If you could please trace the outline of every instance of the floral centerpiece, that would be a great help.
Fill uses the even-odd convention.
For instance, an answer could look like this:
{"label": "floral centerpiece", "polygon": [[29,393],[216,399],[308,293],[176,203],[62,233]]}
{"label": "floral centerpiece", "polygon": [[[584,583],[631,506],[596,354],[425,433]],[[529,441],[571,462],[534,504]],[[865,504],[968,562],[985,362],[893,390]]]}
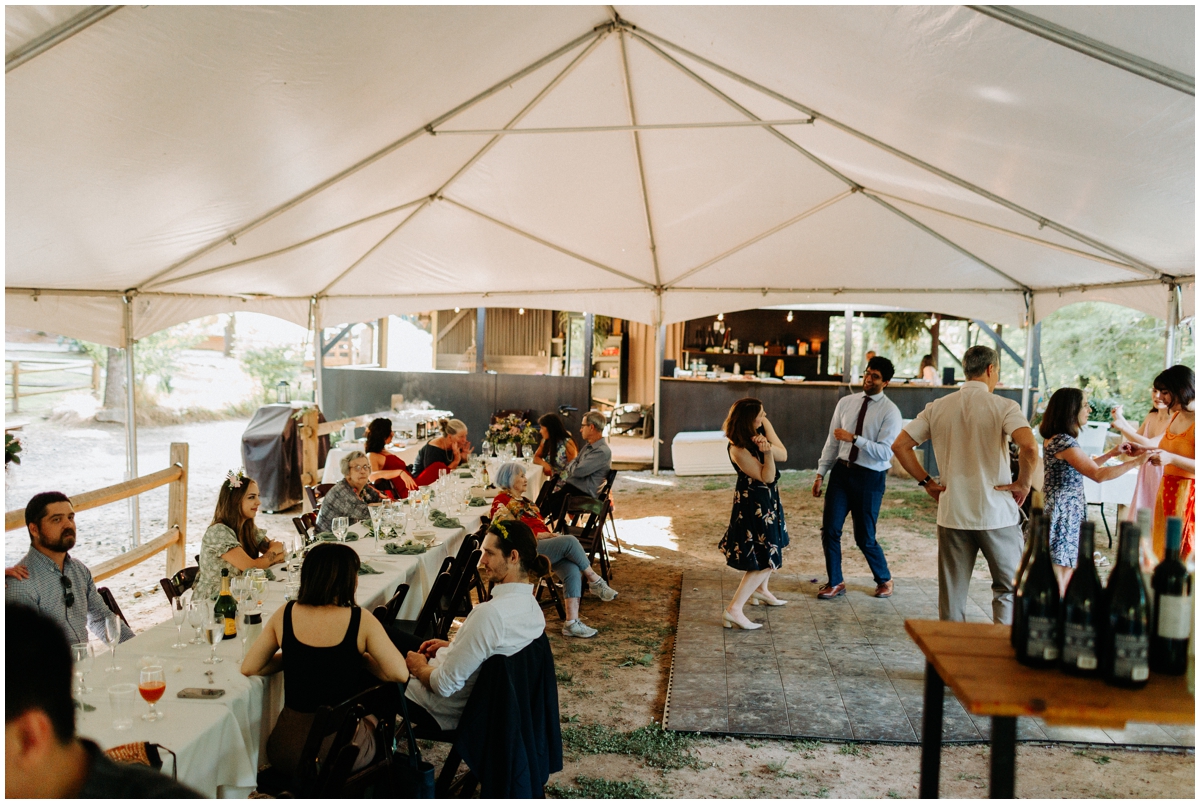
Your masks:
{"label": "floral centerpiece", "polygon": [[536,446],[540,441],[540,429],[531,423],[514,414],[510,414],[503,419],[490,425],[484,436],[484,441],[492,446],[493,456],[497,453],[498,448],[507,445],[513,446],[519,458],[522,454],[522,447],[527,446]]}

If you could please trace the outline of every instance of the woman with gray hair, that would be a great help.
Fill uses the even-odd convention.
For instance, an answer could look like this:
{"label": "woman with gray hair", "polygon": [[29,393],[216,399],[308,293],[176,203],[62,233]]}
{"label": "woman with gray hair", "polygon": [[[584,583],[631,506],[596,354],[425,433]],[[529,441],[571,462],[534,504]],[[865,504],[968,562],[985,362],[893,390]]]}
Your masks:
{"label": "woman with gray hair", "polygon": [[348,517],[352,524],[369,518],[369,504],[382,502],[382,497],[369,483],[371,467],[367,455],[361,451],[353,451],[341,458],[340,467],[344,476],[329,492],[322,500],[316,524],[316,531],[331,531],[333,520],[338,517]]}
{"label": "woman with gray hair", "polygon": [[493,499],[491,514],[493,520],[510,518],[519,520],[530,528],[536,537],[538,554],[546,556],[563,583],[564,589],[566,617],[562,630],[564,637],[592,638],[598,632],[578,619],[579,602],[582,592],[582,577],[587,577],[589,589],[604,602],[612,601],[618,594],[591,567],[586,554],[579,542],[573,535],[556,535],[550,532],[536,505],[525,499],[523,495],[528,483],[525,466],[515,462],[506,462],[497,469],[494,482],[502,491]]}

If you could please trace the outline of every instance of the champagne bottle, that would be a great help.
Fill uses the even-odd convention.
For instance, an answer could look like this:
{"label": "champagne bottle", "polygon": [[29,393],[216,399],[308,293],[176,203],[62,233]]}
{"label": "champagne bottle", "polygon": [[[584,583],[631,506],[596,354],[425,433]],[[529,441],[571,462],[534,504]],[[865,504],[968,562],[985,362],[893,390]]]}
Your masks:
{"label": "champagne bottle", "polygon": [[1022,624],[1022,630],[1016,650],[1017,661],[1032,667],[1047,667],[1056,664],[1059,654],[1059,623],[1061,604],[1058,582],[1051,564],[1048,541],[1049,529],[1048,518],[1043,515],[1036,520],[1037,526],[1034,531],[1037,540],[1018,593],[1017,604]]}
{"label": "champagne bottle", "polygon": [[1146,685],[1149,674],[1148,662],[1150,629],[1149,612],[1149,599],[1138,564],[1140,531],[1136,524],[1124,521],[1120,527],[1118,559],[1107,588],[1107,620],[1101,636],[1101,672],[1106,682],[1118,686],[1136,688]]}
{"label": "champagne bottle", "polygon": [[1155,601],[1152,622],[1149,665],[1152,671],[1169,675],[1181,675],[1186,672],[1188,641],[1191,630],[1192,600],[1187,570],[1179,558],[1182,530],[1182,519],[1171,516],[1166,523],[1166,557],[1154,570],[1152,584]]}
{"label": "champagne bottle", "polygon": [[1035,534],[1043,514],[1044,500],[1042,492],[1035,490],[1033,494],[1031,513],[1028,522],[1028,535],[1025,541],[1024,551],[1016,574],[1013,581],[1014,597],[1013,619],[1010,635],[1010,640],[1013,648],[1017,649],[1024,631],[1024,622],[1021,615],[1019,595],[1024,576],[1036,543]]}
{"label": "champagne bottle", "polygon": [[1061,642],[1061,668],[1071,675],[1098,676],[1098,660],[1097,651],[1103,614],[1103,591],[1095,565],[1093,554],[1094,540],[1094,523],[1083,521],[1080,528],[1078,564],[1067,587],[1062,603],[1060,636]]}
{"label": "champagne bottle", "polygon": [[237,636],[237,605],[231,593],[230,587],[229,570],[226,568],[221,570],[221,589],[214,607],[214,613],[216,617],[224,618],[224,634],[223,639],[231,639]]}

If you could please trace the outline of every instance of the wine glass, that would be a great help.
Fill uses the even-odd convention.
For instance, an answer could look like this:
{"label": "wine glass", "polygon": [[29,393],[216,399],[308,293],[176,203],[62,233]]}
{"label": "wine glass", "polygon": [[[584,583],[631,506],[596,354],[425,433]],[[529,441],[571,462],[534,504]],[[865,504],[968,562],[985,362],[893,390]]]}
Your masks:
{"label": "wine glass", "polygon": [[205,640],[202,634],[202,630],[205,623],[205,601],[196,599],[194,595],[188,604],[188,623],[194,630],[194,637],[188,644],[203,644]]}
{"label": "wine glass", "polygon": [[156,708],[157,701],[162,698],[166,687],[163,667],[156,665],[141,668],[138,688],[141,696],[149,705],[148,712],[140,717],[146,721],[154,721],[166,716]]}
{"label": "wine glass", "polygon": [[265,592],[267,581],[266,570],[256,568],[251,570],[247,573],[254,593],[255,594],[251,596],[255,599],[258,606],[262,606],[263,602],[262,598]]}
{"label": "wine glass", "polygon": [[76,681],[74,693],[77,699],[82,699],[83,694],[92,692],[93,688],[86,685],[86,675],[91,670],[93,654],[89,641],[72,644],[72,651],[74,674]]}
{"label": "wine glass", "polygon": [[334,517],[332,525],[332,530],[336,538],[340,542],[344,542],[346,534],[349,528],[349,517]]}
{"label": "wine glass", "polygon": [[214,665],[223,661],[215,656],[216,646],[224,639],[225,625],[224,618],[216,616],[211,606],[205,606],[205,620],[204,629],[205,637],[210,647],[210,656],[202,663]]}
{"label": "wine glass", "polygon": [[368,507],[374,538],[374,552],[378,552],[379,532],[384,512],[384,503],[371,505]]}
{"label": "wine glass", "polygon": [[105,618],[103,640],[105,645],[109,647],[111,655],[111,663],[110,667],[106,668],[106,672],[115,672],[122,669],[116,664],[115,655],[115,650],[120,641],[122,631],[121,627],[122,623],[118,615],[110,612]]}
{"label": "wine glass", "polygon": [[172,620],[177,629],[177,634],[175,642],[171,647],[174,649],[184,649],[187,645],[182,640],[181,632],[187,617],[187,607],[182,596],[176,596],[169,601],[171,609]]}

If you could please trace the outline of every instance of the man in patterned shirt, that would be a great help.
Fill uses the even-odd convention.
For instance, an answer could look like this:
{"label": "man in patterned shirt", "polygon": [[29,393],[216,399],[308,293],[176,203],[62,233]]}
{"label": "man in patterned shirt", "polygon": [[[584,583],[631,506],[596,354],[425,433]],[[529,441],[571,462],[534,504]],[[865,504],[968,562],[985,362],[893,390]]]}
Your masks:
{"label": "man in patterned shirt", "polygon": [[[25,578],[6,576],[5,602],[22,604],[40,612],[59,624],[70,643],[87,642],[89,630],[99,638],[104,634],[106,618],[111,612],[97,591],[90,571],[85,565],[69,556],[68,552],[76,543],[75,514],[69,498],[60,492],[43,492],[34,496],[26,506],[25,519],[31,542],[31,548],[18,566],[23,566],[29,575]],[[133,638],[133,631],[121,622],[121,642]]]}

